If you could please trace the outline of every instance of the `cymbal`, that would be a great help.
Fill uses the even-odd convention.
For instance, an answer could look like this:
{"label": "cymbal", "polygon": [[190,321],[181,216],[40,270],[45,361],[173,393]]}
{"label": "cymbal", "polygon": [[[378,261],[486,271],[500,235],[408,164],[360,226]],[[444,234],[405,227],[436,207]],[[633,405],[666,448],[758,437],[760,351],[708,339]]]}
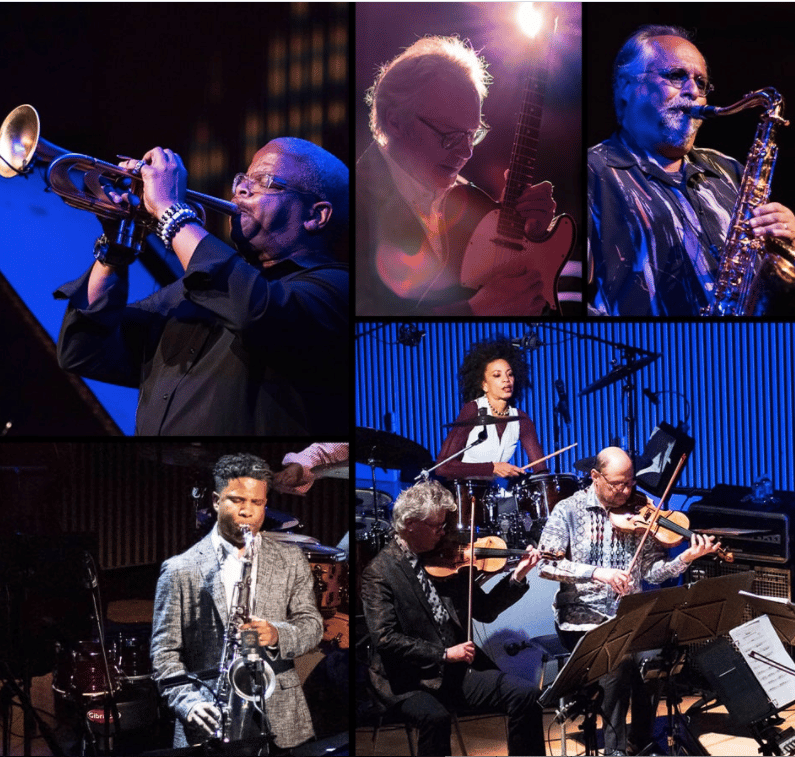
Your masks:
{"label": "cymbal", "polygon": [[595,455],[591,457],[588,457],[577,460],[574,464],[575,471],[576,470],[584,473],[588,473],[595,467],[597,459]]}
{"label": "cymbal", "polygon": [[344,461],[318,465],[311,468],[311,471],[315,478],[334,478],[349,479],[349,460]]}
{"label": "cymbal", "polygon": [[270,508],[266,508],[266,515],[262,530],[267,531],[284,531],[295,527],[300,526],[300,522],[294,515]]}
{"label": "cymbal", "polygon": [[433,464],[430,453],[418,443],[393,433],[364,427],[356,427],[356,461],[376,467],[399,469],[411,467],[425,468]]}
{"label": "cymbal", "polygon": [[658,353],[652,353],[641,357],[626,364],[619,365],[612,368],[608,374],[595,381],[580,392],[578,396],[584,396],[599,390],[616,382],[620,381],[647,366],[662,356]]}
{"label": "cymbal", "polygon": [[493,425],[504,422],[510,422],[522,420],[520,416],[500,417],[487,415],[483,417],[478,417],[474,419],[466,421],[455,422],[443,425],[444,428],[451,427],[472,427],[485,424],[486,425]]}

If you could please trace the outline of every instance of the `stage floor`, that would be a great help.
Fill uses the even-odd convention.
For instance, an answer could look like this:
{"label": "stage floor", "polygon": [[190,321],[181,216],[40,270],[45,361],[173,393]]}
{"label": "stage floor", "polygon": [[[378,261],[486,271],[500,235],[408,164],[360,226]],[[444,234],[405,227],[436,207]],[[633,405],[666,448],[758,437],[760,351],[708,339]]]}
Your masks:
{"label": "stage floor", "polygon": [[[692,720],[691,731],[698,739],[704,750],[710,754],[730,757],[759,754],[759,745],[746,730],[735,725],[723,706],[718,706],[695,714]],[[504,720],[497,716],[480,718],[461,721],[461,729],[465,747],[469,755],[507,755]],[[356,734],[356,755],[364,755],[396,757],[409,754],[406,732],[402,727],[390,726],[379,731],[375,750],[372,743],[372,728],[358,728]],[[566,723],[566,755],[584,755],[585,751],[579,726],[583,722],[581,718]],[[545,735],[548,740],[547,754],[561,755],[560,726],[556,724],[552,725],[553,711],[547,710],[544,717]],[[666,740],[667,718],[666,704],[663,700],[659,705],[655,734],[660,748],[658,754],[668,754]],[[778,728],[795,727],[795,705],[779,714],[786,720]],[[684,697],[681,708],[684,713],[697,701],[697,697]],[[692,754],[693,751],[680,752],[678,754]],[[455,735],[452,741],[456,749]]]}

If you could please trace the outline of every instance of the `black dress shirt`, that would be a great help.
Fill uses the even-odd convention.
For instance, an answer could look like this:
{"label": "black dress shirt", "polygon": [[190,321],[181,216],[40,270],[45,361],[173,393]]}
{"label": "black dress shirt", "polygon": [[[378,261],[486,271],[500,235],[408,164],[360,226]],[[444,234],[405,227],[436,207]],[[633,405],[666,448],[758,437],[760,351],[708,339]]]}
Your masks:
{"label": "black dress shirt", "polygon": [[211,235],[200,241],[182,278],[137,303],[127,304],[128,282],[123,268],[116,283],[89,308],[87,302],[88,273],[56,290],[55,297],[70,299],[58,342],[60,366],[84,377],[139,388],[136,435],[290,435],[345,434],[348,428],[348,315],[349,279],[347,266],[319,256],[296,256],[262,271],[248,264],[234,250]]}

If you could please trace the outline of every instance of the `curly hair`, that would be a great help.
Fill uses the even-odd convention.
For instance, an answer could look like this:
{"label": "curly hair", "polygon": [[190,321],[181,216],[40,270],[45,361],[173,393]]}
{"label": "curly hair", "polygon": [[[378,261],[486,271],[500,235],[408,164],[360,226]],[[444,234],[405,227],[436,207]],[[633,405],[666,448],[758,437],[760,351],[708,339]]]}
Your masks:
{"label": "curly hair", "polygon": [[235,454],[222,456],[216,463],[213,469],[213,474],[215,486],[215,491],[220,493],[228,484],[230,480],[241,478],[252,478],[266,483],[269,490],[273,479],[272,470],[264,460],[252,454],[246,453]]}
{"label": "curly hair", "polygon": [[389,62],[381,66],[374,83],[365,96],[365,101],[370,108],[370,127],[375,140],[383,146],[388,140],[384,128],[388,113],[392,110],[403,122],[415,115],[418,95],[426,84],[438,80],[446,74],[452,77],[469,81],[480,100],[481,104],[487,95],[492,78],[488,73],[486,61],[471,46],[468,41],[454,36],[427,36],[418,40]]}
{"label": "curly hair", "polygon": [[407,519],[412,518],[420,520],[424,520],[439,511],[446,510],[453,512],[457,509],[452,493],[441,485],[438,481],[428,480],[416,484],[400,493],[395,502],[392,513],[392,527],[399,535],[404,532]]}
{"label": "curly hair", "polygon": [[521,398],[523,391],[531,387],[528,368],[523,350],[516,346],[512,345],[510,340],[499,335],[496,339],[477,343],[467,353],[459,369],[459,384],[464,404],[483,395],[482,385],[488,364],[496,360],[502,359],[509,363],[513,371],[514,377],[514,391],[511,403],[516,404]]}

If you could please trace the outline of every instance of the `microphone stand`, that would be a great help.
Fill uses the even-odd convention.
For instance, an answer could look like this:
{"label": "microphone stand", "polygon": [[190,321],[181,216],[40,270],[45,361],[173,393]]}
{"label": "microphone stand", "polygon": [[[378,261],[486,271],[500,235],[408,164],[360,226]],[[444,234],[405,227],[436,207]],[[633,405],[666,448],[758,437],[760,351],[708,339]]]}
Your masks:
{"label": "microphone stand", "polygon": [[[589,334],[580,334],[564,328],[545,323],[540,323],[535,325],[563,333],[581,340],[588,340],[616,348],[622,351],[622,361],[631,369],[633,365],[644,357],[656,359],[662,356],[660,353],[615,341],[606,339]],[[623,419],[626,423],[627,431],[627,452],[634,463],[638,453],[636,447],[636,428],[638,412],[637,385],[633,378],[634,370],[639,370],[642,366],[638,366],[622,379],[622,390],[626,400],[626,412]]]}
{"label": "microphone stand", "polygon": [[428,480],[431,473],[435,470],[453,459],[461,456],[469,450],[485,441],[487,437],[487,432],[484,427],[480,432],[476,440],[461,450],[454,453],[445,459],[428,469],[423,469],[415,479],[415,481],[419,481],[421,479],[424,481]]}
{"label": "microphone stand", "polygon": [[[560,407],[561,403],[560,402],[555,405],[553,412],[553,449],[560,449],[560,438],[561,430],[560,419],[562,412]],[[561,460],[560,456],[556,456],[555,463],[555,472],[560,475],[561,472]]]}
{"label": "microphone stand", "polygon": [[[415,478],[415,482],[421,480],[427,481],[432,472],[451,460],[462,456],[469,450],[485,441],[487,438],[488,432],[485,423],[485,407],[479,413],[479,419],[483,424],[477,438],[471,443],[430,468],[421,470],[420,474]],[[463,529],[465,524],[461,520],[463,511],[462,502],[457,502],[458,523],[457,525],[459,532]],[[474,517],[474,504],[472,504],[472,514]],[[474,533],[469,535],[473,537]]]}
{"label": "microphone stand", "polygon": [[[87,574],[87,586],[91,593],[93,608],[93,614],[96,624],[102,658],[102,665],[107,693],[103,701],[105,746],[109,755],[113,756],[116,752],[115,740],[120,737],[120,719],[115,696],[115,687],[111,676],[105,641],[104,627],[101,600],[99,596],[99,587],[96,569],[91,554],[86,551],[84,560]],[[87,737],[94,749],[94,753],[98,754],[96,742],[88,715],[90,705],[85,705],[86,709],[83,713]],[[114,735],[112,739],[109,730],[112,719]]]}

